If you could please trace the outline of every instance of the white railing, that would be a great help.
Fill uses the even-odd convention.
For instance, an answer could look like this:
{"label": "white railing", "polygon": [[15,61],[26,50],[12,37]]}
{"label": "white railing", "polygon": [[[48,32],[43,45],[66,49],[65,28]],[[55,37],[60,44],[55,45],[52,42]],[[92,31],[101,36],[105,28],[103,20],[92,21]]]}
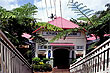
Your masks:
{"label": "white railing", "polygon": [[0,29],[0,55],[1,53],[0,60],[1,72],[0,73],[32,73],[32,70],[30,64],[28,62],[20,53],[13,45],[7,38]]}
{"label": "white railing", "polygon": [[88,54],[82,59],[81,60],[70,65],[70,72],[73,73],[110,73],[110,39],[109,39],[102,44],[96,48]]}

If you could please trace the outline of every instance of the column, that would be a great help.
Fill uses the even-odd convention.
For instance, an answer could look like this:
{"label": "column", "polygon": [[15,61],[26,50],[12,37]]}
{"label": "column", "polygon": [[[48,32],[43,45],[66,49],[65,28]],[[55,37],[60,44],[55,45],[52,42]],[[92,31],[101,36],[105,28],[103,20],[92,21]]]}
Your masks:
{"label": "column", "polygon": [[72,61],[72,49],[70,50],[69,59],[69,65]]}
{"label": "column", "polygon": [[46,54],[46,58],[48,58],[48,42],[47,45]]}
{"label": "column", "polygon": [[48,50],[46,50],[46,58],[48,58]]}
{"label": "column", "polygon": [[75,45],[74,47],[74,58],[76,58],[76,51],[77,47]]}
{"label": "column", "polygon": [[84,45],[83,56],[84,58],[86,54],[86,45]]}
{"label": "column", "polygon": [[38,57],[38,43],[34,44],[36,45],[35,50],[35,57]]}
{"label": "column", "polygon": [[49,58],[53,58],[53,51],[51,47],[51,57]]}
{"label": "column", "polygon": [[51,55],[50,59],[51,57],[50,63],[53,69],[53,48],[51,46]]}

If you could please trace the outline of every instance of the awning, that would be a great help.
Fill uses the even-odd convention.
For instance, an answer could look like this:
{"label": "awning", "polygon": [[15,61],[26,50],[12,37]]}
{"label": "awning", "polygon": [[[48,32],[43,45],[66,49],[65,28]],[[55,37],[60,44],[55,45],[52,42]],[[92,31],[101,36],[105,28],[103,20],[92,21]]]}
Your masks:
{"label": "awning", "polygon": [[76,44],[68,43],[52,43],[49,45],[54,46],[74,46]]}

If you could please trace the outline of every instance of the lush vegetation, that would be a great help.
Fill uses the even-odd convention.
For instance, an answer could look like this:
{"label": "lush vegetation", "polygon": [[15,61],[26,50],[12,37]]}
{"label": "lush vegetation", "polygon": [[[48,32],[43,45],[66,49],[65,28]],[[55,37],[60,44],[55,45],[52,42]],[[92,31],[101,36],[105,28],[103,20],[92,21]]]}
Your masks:
{"label": "lush vegetation", "polygon": [[[106,10],[100,11],[94,13],[94,11],[89,9],[89,8],[86,7],[88,6],[84,6],[83,3],[79,3],[74,1],[75,2],[71,2],[68,4],[69,8],[71,8],[74,13],[75,13],[79,16],[80,16],[76,21],[76,19],[72,18],[69,20],[72,21],[72,22],[77,24],[81,27],[79,28],[65,30],[64,31],[60,33],[51,40],[53,42],[55,40],[57,40],[61,38],[62,37],[64,37],[65,40],[67,34],[71,33],[73,31],[80,31],[78,30],[84,31],[84,28],[87,32],[86,33],[87,35],[94,34],[96,37],[97,38],[98,36],[100,41],[95,43],[92,43],[94,44],[90,46],[89,49],[90,51],[90,48],[94,48],[94,47],[99,45],[105,41],[105,40],[109,38],[110,37],[105,37],[104,34],[110,34],[110,5],[109,3],[105,5],[107,8]],[[85,22],[78,22],[77,20],[82,20]]]}
{"label": "lush vegetation", "polygon": [[[9,39],[16,47],[26,58],[30,59],[32,57],[31,55],[33,51],[32,52],[32,48],[36,47],[35,46],[34,43],[39,43],[44,44],[48,42],[48,41],[43,38],[42,37],[42,36],[36,33],[31,33],[42,26],[42,28],[44,28],[50,30],[56,31],[57,30],[62,30],[62,29],[49,24],[45,22],[37,22],[37,18],[36,18],[33,16],[37,14],[37,8],[36,6],[29,3],[27,4],[24,5],[9,11],[10,10],[7,10],[2,7],[0,7],[0,28],[5,34]],[[22,37],[23,33],[27,33],[28,34],[32,36],[29,38]],[[29,45],[29,48],[27,49],[22,47],[22,49],[19,47],[24,46],[26,45]],[[31,64],[31,59],[30,62]]]}
{"label": "lush vegetation", "polygon": [[45,72],[52,71],[52,66],[46,62],[51,61],[47,58],[43,58],[42,61],[40,58],[36,57],[34,58],[32,58],[33,63],[32,67],[33,65],[33,70],[36,72]]}

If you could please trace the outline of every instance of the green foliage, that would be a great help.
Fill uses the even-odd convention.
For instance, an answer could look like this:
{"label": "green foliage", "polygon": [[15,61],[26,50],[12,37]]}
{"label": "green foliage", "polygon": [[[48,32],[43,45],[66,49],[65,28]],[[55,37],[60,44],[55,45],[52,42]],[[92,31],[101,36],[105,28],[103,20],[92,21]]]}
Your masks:
{"label": "green foliage", "polygon": [[72,59],[74,60],[70,63],[72,64],[76,62],[78,60],[76,59]]}
{"label": "green foliage", "polygon": [[50,64],[43,64],[43,69],[45,72],[50,71],[52,71],[52,68]]}
{"label": "green foliage", "polygon": [[78,16],[79,15],[81,17],[85,17],[89,20],[92,25],[93,23],[88,17],[92,15],[93,15],[93,10],[88,9],[90,8],[85,8],[88,6],[84,6],[83,3],[73,2],[74,1],[70,2],[69,2],[68,6],[70,6],[68,7],[72,9],[72,12],[73,10],[75,14],[76,12]]}
{"label": "green foliage", "polygon": [[45,22],[37,22],[39,23],[35,23],[37,24],[35,25],[42,26],[42,28],[43,28],[50,31],[50,30],[53,31],[62,31],[63,29],[58,27]]}
{"label": "green foliage", "polygon": [[40,58],[36,57],[31,59],[33,60],[31,61],[36,62],[40,62]]}
{"label": "green foliage", "polygon": [[[110,19],[109,14],[110,16],[110,11],[109,7],[110,9],[110,4],[106,4],[107,8],[108,7],[106,11],[98,11],[94,16],[93,13],[90,12],[94,11],[89,9],[90,8],[85,8],[88,6],[84,6],[82,3],[74,2],[69,2],[68,6],[69,4],[69,8],[72,8],[70,9],[75,10],[73,11],[82,17],[79,19],[85,20],[81,18],[83,17],[86,18],[86,22],[87,20],[91,23],[86,27],[84,27],[88,32],[90,34],[95,34],[95,36],[99,36],[101,41],[103,41],[104,34],[110,33],[109,32]],[[92,14],[93,16],[90,18],[89,18]]]}
{"label": "green foliage", "polygon": [[77,28],[76,28],[64,30],[63,31],[58,33],[55,37],[50,40],[50,42],[54,42],[54,41],[62,38],[63,36],[65,40],[67,36],[67,35],[71,33],[71,32],[75,32],[76,30],[76,32],[82,30],[83,31],[85,30],[81,27]]}
{"label": "green foliage", "polygon": [[49,61],[51,60],[47,58],[43,58],[43,62],[46,63],[48,61]]}
{"label": "green foliage", "polygon": [[43,58],[43,62],[40,58],[36,57],[32,59],[33,61],[33,65],[32,66],[34,71],[37,72],[43,72],[52,71],[52,66],[49,64],[45,62],[49,61],[49,59],[47,58]]}
{"label": "green foliage", "polygon": [[24,5],[18,8],[12,10],[17,17],[32,17],[32,15],[36,15],[34,14],[38,11],[36,11],[37,7],[36,6],[31,4],[32,3],[27,3],[29,4],[24,4]]}
{"label": "green foliage", "polygon": [[8,11],[2,7],[0,5],[0,19],[4,19],[15,18],[15,15],[12,13],[14,12]]}
{"label": "green foliage", "polygon": [[41,65],[37,65],[33,64],[32,66],[34,71],[36,71],[34,72],[40,71],[41,67]]}
{"label": "green foliage", "polygon": [[36,12],[37,7],[36,6],[29,3],[27,4],[26,4],[20,7],[9,11],[1,7],[0,8],[0,28],[6,35],[14,45],[18,47],[20,44],[25,44],[25,42],[23,42],[28,40],[21,37],[22,33],[27,32],[25,33],[31,34],[33,30],[34,31],[36,29],[36,25],[35,24],[36,21],[33,17],[33,13],[34,15],[37,11]]}
{"label": "green foliage", "polygon": [[32,54],[32,50],[28,50],[26,53],[29,58]]}
{"label": "green foliage", "polygon": [[77,20],[73,18],[71,18],[70,21],[76,24],[78,24]]}
{"label": "green foliage", "polygon": [[76,19],[79,20],[88,21],[88,19],[84,17],[81,17]]}

